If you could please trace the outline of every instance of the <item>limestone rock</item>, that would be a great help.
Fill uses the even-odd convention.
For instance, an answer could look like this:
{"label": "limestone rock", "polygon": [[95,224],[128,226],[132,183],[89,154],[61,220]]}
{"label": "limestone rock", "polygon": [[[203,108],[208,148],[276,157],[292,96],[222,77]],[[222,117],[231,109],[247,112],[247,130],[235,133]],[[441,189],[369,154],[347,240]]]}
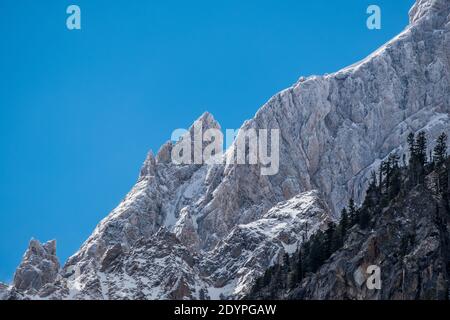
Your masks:
{"label": "limestone rock", "polygon": [[33,239],[30,241],[29,246],[24,256],[22,261],[17,270],[14,277],[13,286],[18,290],[23,292],[32,291],[36,291],[40,289],[45,285],[49,283],[53,283],[58,277],[60,265],[57,257],[56,256],[56,241],[50,241],[42,245],[39,241]]}

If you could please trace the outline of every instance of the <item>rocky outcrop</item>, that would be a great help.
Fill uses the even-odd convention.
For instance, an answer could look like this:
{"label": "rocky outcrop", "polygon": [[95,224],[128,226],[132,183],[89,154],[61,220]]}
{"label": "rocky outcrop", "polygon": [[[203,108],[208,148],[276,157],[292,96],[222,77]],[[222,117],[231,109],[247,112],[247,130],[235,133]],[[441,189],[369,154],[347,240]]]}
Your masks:
{"label": "rocky outcrop", "polygon": [[[289,226],[284,215],[276,218],[267,215],[280,205],[300,194],[313,190],[319,190],[321,207],[329,207],[329,216],[336,217],[351,195],[360,203],[364,195],[370,173],[393,150],[404,153],[406,137],[410,132],[426,131],[430,139],[450,129],[450,19],[450,2],[443,0],[418,0],[410,13],[411,23],[401,34],[363,61],[330,75],[303,78],[289,88],[276,95],[258,111],[254,118],[244,123],[241,129],[280,129],[280,165],[278,175],[262,176],[260,165],[219,164],[215,165],[176,165],[170,161],[170,156],[176,142],[167,142],[156,155],[149,154],[141,170],[137,183],[119,206],[102,221],[76,254],[70,258],[60,273],[62,279],[46,286],[45,295],[57,298],[93,299],[134,297],[151,298],[184,298],[217,297],[223,294],[238,295],[270,261],[277,259],[280,246],[292,244],[299,240],[286,232],[270,236],[274,245],[264,240],[267,222],[274,231]],[[146,256],[150,280],[155,275],[171,280],[167,283],[149,280],[147,288],[138,279],[130,280],[118,263],[127,264],[126,258],[138,254],[143,239],[154,239],[144,246],[152,253],[151,245],[158,246],[157,235],[161,228],[174,235],[180,243],[162,251],[174,259],[175,266],[166,270],[157,266],[158,258],[152,254]],[[38,289],[55,277],[51,275],[34,281],[32,276],[19,276],[16,288],[21,290]],[[208,257],[208,262],[191,266],[178,256],[187,250],[194,257]],[[204,129],[221,127],[210,114],[206,113],[197,120]],[[116,279],[126,287],[125,278],[131,281],[136,291],[121,289],[113,284]],[[260,259],[257,254],[262,247],[270,253],[270,259]],[[318,225],[313,211],[303,222]],[[192,272],[192,276],[177,277],[178,268]],[[235,258],[238,253],[251,261],[260,261],[247,263]],[[218,264],[227,264],[230,270],[216,271]],[[294,220],[292,227],[299,228],[302,223]],[[39,276],[30,269],[28,274]],[[228,152],[236,149],[233,143]],[[193,125],[188,134],[193,135]],[[231,260],[222,260],[224,255]]]}
{"label": "rocky outcrop", "polygon": [[333,220],[326,205],[320,198],[318,192],[313,191],[298,195],[290,200],[279,204],[272,209],[258,220],[249,224],[239,225],[206,256],[202,263],[203,274],[207,276],[213,287],[210,294],[211,298],[216,299],[223,297],[243,298],[251,288],[255,279],[263,274],[266,269],[275,263],[280,262],[285,254],[291,254],[306,240],[319,229],[326,229],[329,222]]}
{"label": "rocky outcrop", "polygon": [[73,275],[68,277],[65,284],[66,292],[56,292],[53,297],[63,297],[67,293],[71,299],[187,299],[199,299],[200,295],[206,292],[207,284],[199,278],[198,264],[199,257],[183,246],[174,234],[163,228],[149,239],[140,239],[126,254],[122,254],[122,249],[119,244],[114,246],[106,252],[102,260],[102,268],[94,273],[73,270]]}
{"label": "rocky outcrop", "polygon": [[5,284],[0,282],[0,300],[4,300],[7,297],[8,293],[9,286],[8,286]]}
{"label": "rocky outcrop", "polygon": [[50,284],[55,282],[59,275],[60,265],[56,253],[56,241],[50,241],[42,245],[39,241],[33,239],[30,241],[29,246],[25,254],[21,263],[15,273],[13,283],[13,287],[17,290],[21,292],[33,294],[43,288],[46,284]]}
{"label": "rocky outcrop", "polygon": [[433,17],[437,15],[442,11],[448,8],[448,0],[417,0],[412,8],[409,13],[411,23],[416,23],[422,18],[426,18]]}
{"label": "rocky outcrop", "polygon": [[[377,216],[372,230],[364,231],[355,227],[344,248],[335,253],[325,265],[315,274],[304,280],[300,287],[292,292],[288,297],[292,299],[342,299],[367,300],[371,299],[394,300],[446,300],[449,294],[450,248],[449,244],[450,216],[447,206],[424,187],[418,186],[405,197],[384,209],[381,215]],[[372,265],[380,266],[381,286],[380,290],[369,289],[367,283],[369,275],[367,268]]]}

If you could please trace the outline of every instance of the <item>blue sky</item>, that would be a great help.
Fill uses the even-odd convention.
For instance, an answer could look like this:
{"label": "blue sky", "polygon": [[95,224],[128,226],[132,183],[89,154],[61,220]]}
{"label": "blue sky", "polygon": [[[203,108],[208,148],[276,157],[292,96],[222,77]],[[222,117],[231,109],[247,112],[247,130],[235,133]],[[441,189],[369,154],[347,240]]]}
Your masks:
{"label": "blue sky", "polygon": [[[62,262],[75,252],[101,219],[117,205],[134,183],[147,151],[151,149],[157,151],[160,145],[169,139],[174,128],[186,128],[205,110],[210,111],[224,128],[239,128],[243,121],[253,116],[259,107],[278,91],[289,86],[303,75],[330,73],[363,58],[402,30],[408,23],[407,13],[414,0],[335,0],[248,0],[197,1],[81,0],[0,0],[0,281],[10,281],[31,237],[44,241],[57,238],[59,256]],[[366,28],[366,9],[371,4],[378,4],[382,10],[382,30],[372,32]],[[66,8],[71,4],[80,5],[82,17],[82,31],[69,31],[66,27]]]}

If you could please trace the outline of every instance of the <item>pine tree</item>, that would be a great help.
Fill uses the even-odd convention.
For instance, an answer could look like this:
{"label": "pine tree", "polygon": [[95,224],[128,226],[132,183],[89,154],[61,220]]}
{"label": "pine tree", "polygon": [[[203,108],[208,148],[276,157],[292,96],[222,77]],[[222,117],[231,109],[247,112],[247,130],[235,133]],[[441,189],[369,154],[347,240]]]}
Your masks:
{"label": "pine tree", "polygon": [[370,215],[367,209],[368,208],[365,208],[361,210],[359,217],[359,224],[360,228],[364,230],[365,229],[368,227],[370,220]]}
{"label": "pine tree", "polygon": [[357,212],[354,200],[353,198],[350,198],[348,207],[349,213],[349,218],[351,222],[351,225],[355,225],[357,222]]}
{"label": "pine tree", "polygon": [[290,258],[288,253],[285,253],[283,257],[283,266],[285,270],[285,271],[289,271],[290,263]]}
{"label": "pine tree", "polygon": [[297,272],[298,271],[294,270],[288,273],[286,283],[287,281],[287,288],[289,289],[293,289],[298,281],[298,277]]}
{"label": "pine tree", "polygon": [[444,132],[437,138],[435,148],[434,146],[433,155],[434,169],[438,175],[436,183],[436,188],[439,193],[446,199],[447,198],[448,178],[448,172],[446,164],[447,156],[447,136]]}
{"label": "pine tree", "polygon": [[309,233],[308,226],[308,222],[305,223],[304,231],[305,231],[302,238],[304,244],[308,239],[308,231]]}
{"label": "pine tree", "polygon": [[369,190],[375,190],[377,187],[377,180],[376,173],[375,171],[371,171],[371,176],[369,186]]}
{"label": "pine tree", "polygon": [[342,244],[346,241],[345,240],[349,227],[349,220],[347,210],[346,208],[343,208],[341,213],[340,230],[340,234],[341,242]]}
{"label": "pine tree", "polygon": [[415,153],[415,137],[413,133],[410,133],[407,138],[407,142],[409,147],[410,159],[411,161],[411,159]]}
{"label": "pine tree", "polygon": [[255,282],[253,287],[252,290],[253,293],[258,293],[264,285],[263,280],[264,282],[264,278],[262,277],[258,277]]}
{"label": "pine tree", "polygon": [[272,276],[272,271],[271,273],[272,269],[270,268],[268,268],[265,272],[264,276],[263,277],[263,285],[266,286],[270,285],[271,280]]}
{"label": "pine tree", "polygon": [[335,242],[336,228],[335,224],[334,223],[330,223],[326,232],[325,239],[325,259],[329,257],[334,251],[336,246]]}
{"label": "pine tree", "polygon": [[323,257],[325,256],[325,250],[323,242],[322,244],[323,233],[319,231],[313,238],[312,240],[309,257],[309,266],[311,271],[314,272],[320,267],[323,261]]}
{"label": "pine tree", "polygon": [[399,155],[395,152],[394,152],[389,155],[388,159],[391,169],[395,169],[399,168],[399,163],[400,159]]}
{"label": "pine tree", "polygon": [[391,166],[389,160],[381,162],[381,166],[380,171],[381,171],[382,177],[384,177],[382,185],[384,184],[384,189],[386,192],[387,193],[389,189],[390,185],[391,171]]}
{"label": "pine tree", "polygon": [[390,174],[390,183],[388,191],[389,197],[391,199],[393,199],[399,192],[401,188],[401,175],[400,168],[399,164],[400,158],[397,153],[394,153],[389,156],[390,167],[391,165]]}
{"label": "pine tree", "polygon": [[409,169],[410,181],[412,187],[418,183],[423,183],[425,174],[425,165],[427,162],[427,140],[425,132],[422,131],[417,134],[417,138],[415,140],[413,134],[408,135],[408,141],[410,153]]}
{"label": "pine tree", "polygon": [[426,133],[422,131],[418,133],[415,145],[416,151],[416,156],[418,160],[422,167],[427,163],[427,142]]}
{"label": "pine tree", "polygon": [[394,152],[389,155],[387,160],[382,162],[380,169],[382,182],[381,185],[384,185],[386,194],[388,195],[389,199],[391,199],[398,193],[400,185],[399,179],[400,169],[399,162],[400,164],[400,158],[397,153]]}
{"label": "pine tree", "polygon": [[433,155],[433,159],[437,167],[438,166],[439,167],[444,164],[447,157],[447,141],[448,137],[447,137],[446,133],[442,133],[438,138],[436,142],[436,145],[434,149]]}
{"label": "pine tree", "polygon": [[304,275],[304,271],[303,256],[301,248],[300,250],[298,250],[297,268],[298,279],[301,281],[303,279]]}

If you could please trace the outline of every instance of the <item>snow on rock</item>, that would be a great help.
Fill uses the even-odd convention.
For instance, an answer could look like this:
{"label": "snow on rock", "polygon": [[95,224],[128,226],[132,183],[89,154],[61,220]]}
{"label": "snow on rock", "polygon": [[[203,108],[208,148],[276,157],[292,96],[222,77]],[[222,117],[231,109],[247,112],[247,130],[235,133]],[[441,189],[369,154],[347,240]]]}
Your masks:
{"label": "snow on rock", "polygon": [[290,200],[278,204],[259,219],[247,224],[237,225],[227,237],[218,244],[216,248],[207,254],[207,258],[203,260],[202,267],[214,285],[210,290],[217,299],[217,294],[222,297],[242,298],[252,286],[256,277],[261,276],[268,267],[279,261],[286,254],[292,254],[303,241],[307,239],[319,229],[326,229],[328,224],[332,219],[325,203],[321,200],[317,191],[312,191],[298,195]]}
{"label": "snow on rock", "polygon": [[32,239],[20,265],[19,266],[14,276],[13,287],[19,291],[33,294],[44,287],[47,284],[51,284],[58,278],[60,265],[57,257],[56,256],[56,241],[50,241],[42,245],[39,241]]}
{"label": "snow on rock", "polygon": [[448,0],[417,0],[415,4],[412,9],[411,9],[409,14],[410,16],[410,22],[413,23],[417,22],[420,19],[424,17],[430,17],[430,11],[434,11],[435,13],[441,11],[445,10],[448,6]]}
{"label": "snow on rock", "polygon": [[[71,295],[73,299],[199,299],[208,286],[198,275],[198,256],[183,246],[173,233],[162,227],[157,233],[148,239],[140,239],[127,254],[114,254],[112,258],[102,265],[101,269],[94,273],[82,273],[76,280],[77,286],[76,293]],[[68,286],[73,286],[75,282],[69,280]]]}

